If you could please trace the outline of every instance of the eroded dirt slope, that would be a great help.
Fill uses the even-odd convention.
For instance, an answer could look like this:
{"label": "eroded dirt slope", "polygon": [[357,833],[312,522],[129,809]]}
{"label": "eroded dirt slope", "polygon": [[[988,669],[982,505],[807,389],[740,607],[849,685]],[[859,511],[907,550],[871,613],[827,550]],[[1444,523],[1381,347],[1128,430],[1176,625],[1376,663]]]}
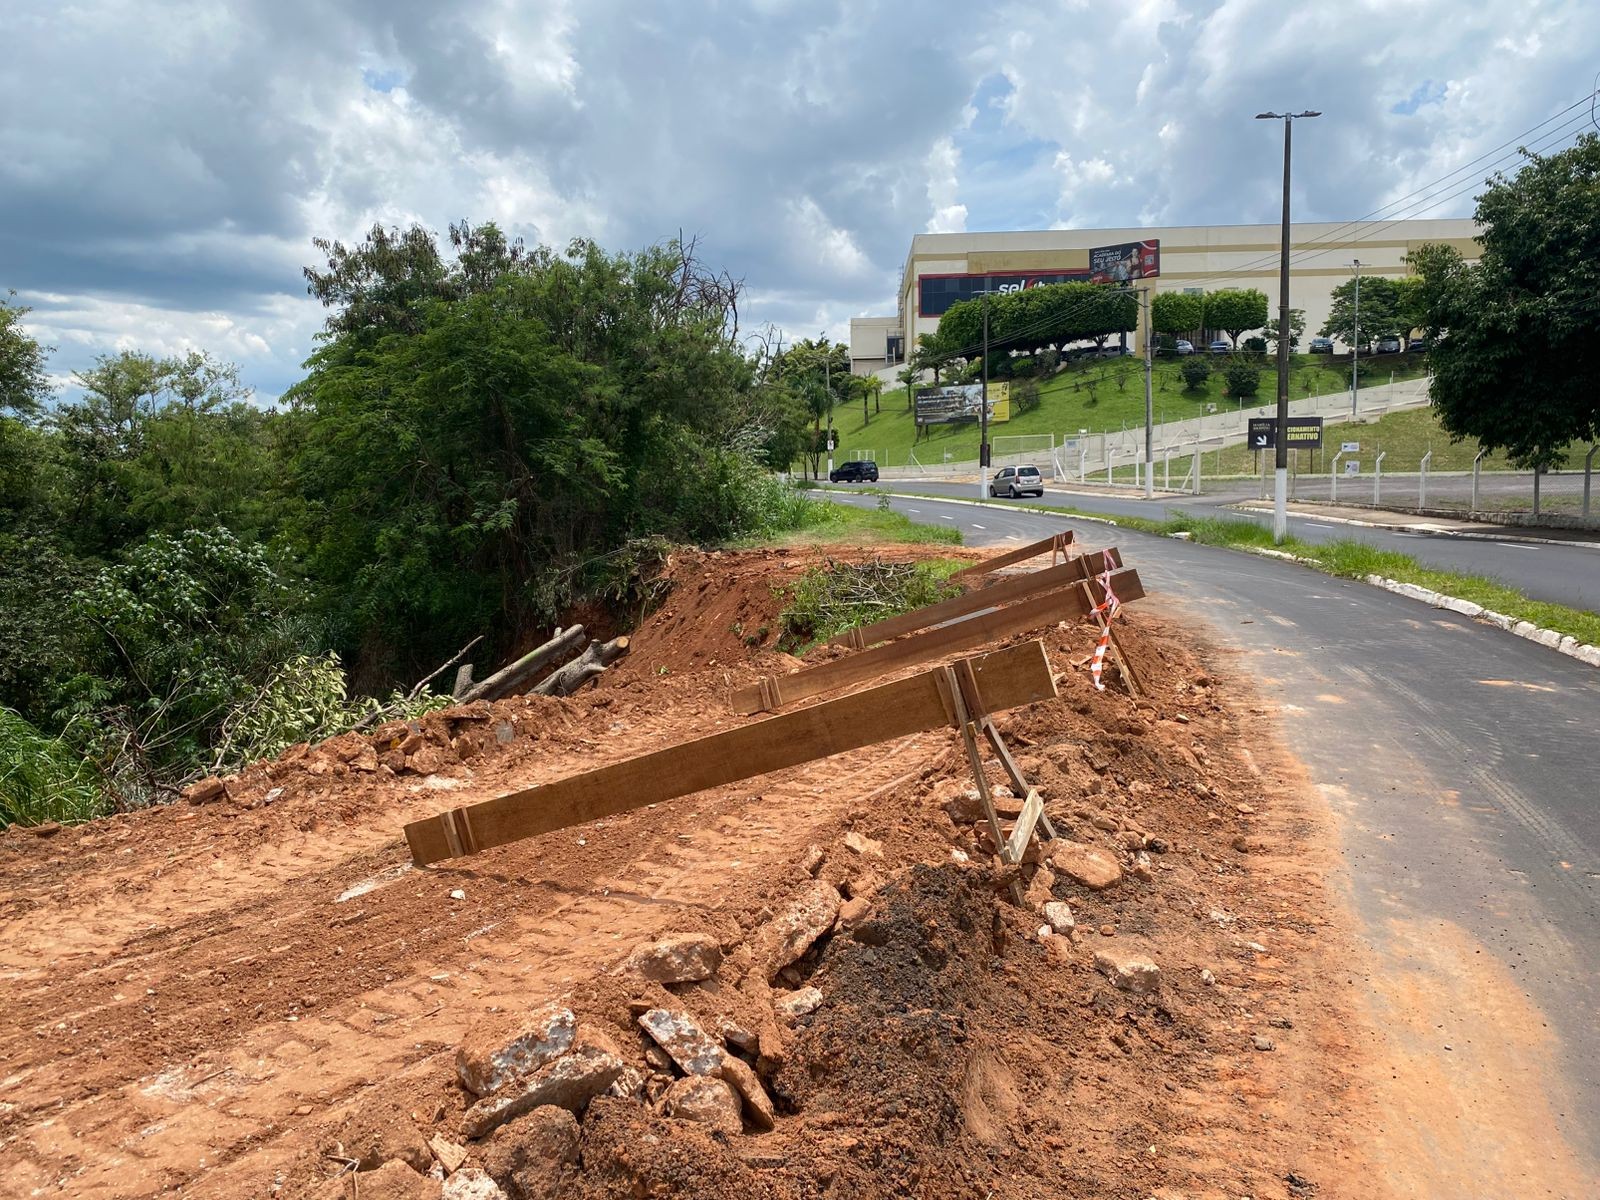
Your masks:
{"label": "eroded dirt slope", "polygon": [[[1063,835],[1115,859],[1128,873],[1101,892],[1058,874],[1050,893],[1074,912],[1075,937],[1040,940],[1038,914],[1011,905],[962,806],[966,764],[950,732],[920,735],[417,872],[397,836],[405,820],[745,722],[724,706],[729,687],[795,664],[763,647],[781,604],[772,589],[808,562],[799,552],[680,558],[671,595],[635,635],[634,653],[595,690],[568,700],[520,699],[433,714],[421,726],[344,739],[245,771],[222,800],[119,817],[42,840],[15,832],[0,841],[0,961],[8,1019],[0,1033],[0,1176],[9,1195],[356,1195],[341,1171],[352,1124],[387,1128],[402,1145],[439,1135],[493,1166],[462,1129],[470,1101],[451,1068],[456,1048],[477,1023],[559,999],[607,1035],[642,1076],[655,1073],[633,1011],[642,1003],[758,1024],[765,1016],[733,975],[667,988],[615,970],[634,945],[666,933],[709,933],[731,962],[816,874],[835,882],[854,907],[774,987],[817,986],[823,1005],[785,1028],[783,1054],[752,1057],[779,1110],[774,1131],[726,1135],[660,1116],[640,1096],[598,1098],[585,1112],[578,1161],[545,1179],[561,1195],[1132,1196],[1363,1194],[1338,1172],[1333,1128],[1345,1085],[1339,999],[1321,965],[1333,940],[1318,882],[1320,848],[1291,788],[1271,786],[1248,750],[1257,713],[1225,660],[1161,618],[1159,597],[1129,609],[1123,635],[1152,692],[1140,707],[1116,688],[1095,694],[1082,663],[1093,637],[1083,625],[1044,635],[1061,697],[998,718]],[[1146,995],[1117,988],[1095,954],[1155,962],[1161,984]]]}

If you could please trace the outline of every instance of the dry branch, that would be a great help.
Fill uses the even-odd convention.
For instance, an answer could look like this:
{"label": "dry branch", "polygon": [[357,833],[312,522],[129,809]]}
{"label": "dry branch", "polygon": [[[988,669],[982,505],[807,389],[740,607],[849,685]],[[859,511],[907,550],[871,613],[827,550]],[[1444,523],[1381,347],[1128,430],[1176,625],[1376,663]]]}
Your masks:
{"label": "dry branch", "polygon": [[529,678],[544,667],[569,657],[583,645],[584,629],[582,625],[575,625],[563,631],[558,629],[551,639],[469,689],[459,699],[463,703],[481,699],[496,699],[514,692]]}
{"label": "dry branch", "polygon": [[581,656],[554,672],[531,691],[538,694],[561,696],[571,695],[586,682],[603,672],[610,664],[627,652],[630,640],[624,636],[605,643],[593,640]]}

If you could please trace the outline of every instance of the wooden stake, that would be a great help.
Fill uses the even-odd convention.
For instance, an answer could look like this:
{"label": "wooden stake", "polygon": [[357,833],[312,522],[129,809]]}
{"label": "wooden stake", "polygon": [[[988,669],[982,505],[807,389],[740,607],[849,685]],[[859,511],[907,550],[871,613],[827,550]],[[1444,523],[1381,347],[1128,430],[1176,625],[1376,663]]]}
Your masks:
{"label": "wooden stake", "polygon": [[[553,782],[408,823],[404,831],[415,864],[423,865],[471,853],[880,742],[950,724],[960,685],[952,691],[941,667],[911,677]],[[963,662],[993,710],[1004,710],[1055,696],[1055,689],[1042,641],[1032,641]]]}
{"label": "wooden stake", "polygon": [[1051,553],[1053,566],[1058,552],[1064,559],[1069,557],[1066,547],[1075,541],[1075,533],[1069,530],[974,564],[954,573],[949,577],[953,581],[966,581],[1027,560],[1047,552]]}
{"label": "wooden stake", "polygon": [[[951,624],[783,676],[770,676],[731,695],[730,706],[737,713],[768,711],[814,696],[876,678],[900,668],[1027,632],[1060,620],[1073,620],[1089,612],[1088,592],[1080,587],[1047,593],[985,614],[964,618]],[[1129,570],[1113,575],[1115,592],[1133,599],[1144,594],[1136,572]]]}

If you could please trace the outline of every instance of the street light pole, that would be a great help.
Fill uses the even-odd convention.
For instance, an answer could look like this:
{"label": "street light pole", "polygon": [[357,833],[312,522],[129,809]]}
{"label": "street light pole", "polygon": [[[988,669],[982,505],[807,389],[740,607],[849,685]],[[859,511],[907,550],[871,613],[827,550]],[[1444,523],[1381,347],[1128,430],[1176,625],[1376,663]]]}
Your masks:
{"label": "street light pole", "polygon": [[828,423],[827,434],[828,466],[830,481],[834,470],[833,445],[833,399],[831,391],[831,357],[827,344],[826,334],[825,330],[818,336],[823,348],[825,372],[825,393],[827,404]]}
{"label": "street light pole", "polygon": [[1144,380],[1145,402],[1145,446],[1144,495],[1146,499],[1153,499],[1153,409],[1152,386],[1153,360],[1153,333],[1151,323],[1151,290],[1148,285],[1139,289],[1143,308],[1145,348]]}
{"label": "street light pole", "polygon": [[1305,111],[1297,113],[1258,113],[1255,119],[1281,119],[1284,123],[1284,146],[1280,278],[1279,333],[1277,351],[1277,400],[1273,534],[1275,542],[1281,543],[1287,535],[1287,475],[1288,457],[1287,434],[1289,385],[1289,361],[1288,357],[1290,296],[1289,289],[1291,165],[1292,126],[1294,119],[1320,116],[1319,112]]}
{"label": "street light pole", "polygon": [[1359,365],[1359,259],[1354,259],[1353,263],[1354,277],[1354,304],[1352,358],[1352,418],[1357,415],[1359,379],[1358,369]]}

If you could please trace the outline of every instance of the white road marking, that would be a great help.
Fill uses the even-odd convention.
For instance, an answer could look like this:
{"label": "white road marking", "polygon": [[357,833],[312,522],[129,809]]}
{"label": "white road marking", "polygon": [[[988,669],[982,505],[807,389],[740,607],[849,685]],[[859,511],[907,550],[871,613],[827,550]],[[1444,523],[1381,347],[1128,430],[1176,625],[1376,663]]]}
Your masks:
{"label": "white road marking", "polygon": [[915,514],[920,514],[922,510],[915,508],[908,508],[907,512],[908,511]]}
{"label": "white road marking", "polygon": [[1312,522],[1306,522],[1307,527],[1322,529],[1332,529],[1333,527],[1329,525]]}
{"label": "white road marking", "polygon": [[1522,543],[1495,542],[1494,544],[1508,548],[1536,550],[1540,548],[1539,546]]}
{"label": "white road marking", "polygon": [[979,530],[987,531],[985,526],[980,525],[973,523],[972,528]]}
{"label": "white road marking", "polygon": [[951,520],[955,520],[955,518],[947,514],[938,514],[941,519]]}

